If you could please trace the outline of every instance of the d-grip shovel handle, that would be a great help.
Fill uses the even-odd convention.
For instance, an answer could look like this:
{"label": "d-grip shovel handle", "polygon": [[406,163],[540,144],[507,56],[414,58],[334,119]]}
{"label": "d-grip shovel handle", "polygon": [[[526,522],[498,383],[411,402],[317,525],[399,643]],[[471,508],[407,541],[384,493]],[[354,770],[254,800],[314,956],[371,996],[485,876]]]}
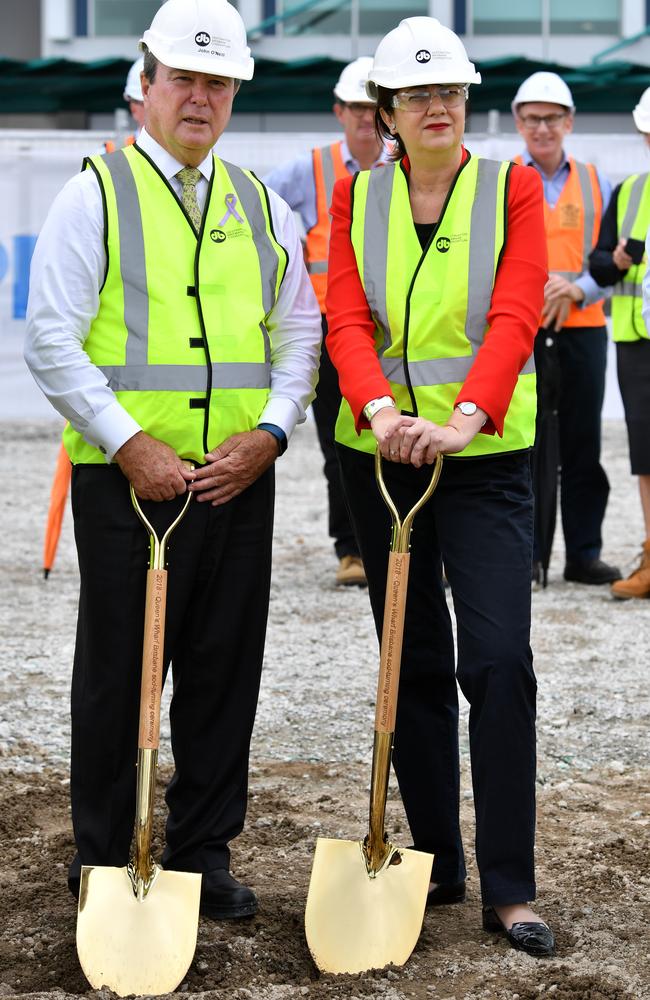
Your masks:
{"label": "d-grip shovel handle", "polygon": [[375,723],[375,731],[382,733],[394,733],[408,581],[410,562],[410,536],[415,515],[433,494],[441,474],[443,457],[440,453],[436,458],[430,482],[426,490],[402,521],[398,510],[388,491],[382,473],[381,454],[378,448],[375,454],[375,470],[378,487],[391,515],[392,523],[391,549],[389,556],[381,648]]}
{"label": "d-grip shovel handle", "polygon": [[155,782],[159,742],[167,580],[167,572],[164,567],[167,540],[186,512],[193,494],[189,491],[180,512],[160,540],[141,508],[132,485],[130,489],[132,503],[140,519],[150,534],[150,563],[147,575],[139,724],[135,830],[135,857],[128,868],[135,895],[142,902],[156,878],[157,869],[151,856],[151,844]]}
{"label": "d-grip shovel handle", "polygon": [[164,567],[166,544],[171,534],[185,514],[193,494],[188,491],[184,505],[161,539],[157,535],[155,530],[142,510],[132,485],[130,489],[132,503],[140,519],[150,534],[150,560],[147,574],[141,684],[141,693],[138,749],[157,750],[159,745],[160,719],[160,707],[162,686],[167,580],[167,571]]}
{"label": "d-grip shovel handle", "polygon": [[391,548],[389,556],[375,716],[375,727],[370,797],[369,833],[365,843],[366,860],[369,874],[374,875],[385,864],[392,852],[392,846],[388,844],[384,829],[385,811],[398,696],[407,591],[410,562],[410,536],[415,515],[433,494],[441,474],[443,457],[440,453],[436,458],[430,482],[425,492],[402,520],[395,504],[388,491],[383,478],[380,452],[378,448],[375,454],[375,471],[378,488],[391,514],[392,526]]}

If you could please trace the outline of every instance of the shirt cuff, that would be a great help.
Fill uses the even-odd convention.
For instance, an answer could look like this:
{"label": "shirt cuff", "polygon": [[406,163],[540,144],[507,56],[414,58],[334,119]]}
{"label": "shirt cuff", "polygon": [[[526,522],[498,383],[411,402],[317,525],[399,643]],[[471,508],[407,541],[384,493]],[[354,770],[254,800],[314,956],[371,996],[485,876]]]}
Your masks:
{"label": "shirt cuff", "polygon": [[89,423],[82,435],[89,444],[99,449],[106,459],[107,463],[111,463],[115,454],[126,441],[142,430],[140,426],[119,403],[115,402],[108,405]]}
{"label": "shirt cuff", "polygon": [[300,412],[296,403],[288,397],[279,397],[269,399],[259,419],[258,426],[262,423],[275,425],[283,431],[288,441],[297,423],[304,421],[305,417],[304,411]]}
{"label": "shirt cuff", "polygon": [[584,292],[584,298],[581,302],[577,304],[580,310],[594,303],[603,299],[604,295],[604,291],[595,281],[590,274],[583,274],[576,279],[574,283]]}

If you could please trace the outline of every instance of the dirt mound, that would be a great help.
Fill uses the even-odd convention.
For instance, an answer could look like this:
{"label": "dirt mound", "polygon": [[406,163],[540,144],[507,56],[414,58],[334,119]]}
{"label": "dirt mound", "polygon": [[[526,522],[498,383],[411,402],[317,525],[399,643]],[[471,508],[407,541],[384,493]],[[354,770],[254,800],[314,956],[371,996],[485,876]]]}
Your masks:
{"label": "dirt mound", "polygon": [[[471,866],[466,905],[428,911],[416,950],[405,967],[343,978],[318,974],[304,940],[303,915],[315,840],[320,834],[348,839],[363,835],[368,776],[365,768],[270,762],[253,766],[247,830],[233,846],[233,868],[238,877],[255,888],[260,898],[260,913],[250,921],[215,923],[201,919],[196,956],[179,991],[191,997],[269,1000],[381,998],[385,1000],[572,1000],[645,1000],[650,997],[650,872],[650,771],[627,775],[589,773],[577,781],[540,789],[540,824],[538,838],[539,907],[557,932],[558,957],[540,962],[513,951],[504,940],[481,931],[477,878]],[[0,798],[1,859],[0,996],[60,999],[92,994],[77,962],[74,944],[76,910],[65,883],[65,866],[73,852],[68,803],[68,781],[63,773],[4,773]],[[405,823],[396,797],[390,797],[388,825],[398,843],[406,844]],[[463,824],[468,847],[473,837],[471,803],[463,803]],[[109,999],[108,990],[94,994]]]}

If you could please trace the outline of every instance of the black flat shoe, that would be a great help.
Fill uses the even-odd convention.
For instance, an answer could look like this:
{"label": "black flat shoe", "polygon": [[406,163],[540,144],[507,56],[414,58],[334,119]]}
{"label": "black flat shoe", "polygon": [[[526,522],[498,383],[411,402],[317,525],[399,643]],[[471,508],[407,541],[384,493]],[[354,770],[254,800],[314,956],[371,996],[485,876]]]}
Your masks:
{"label": "black flat shoe", "polygon": [[621,579],[622,575],[618,567],[612,566],[599,559],[595,559],[585,562],[567,560],[564,570],[564,580],[571,582],[576,582],[591,585],[605,585]]}
{"label": "black flat shoe", "polygon": [[255,893],[249,888],[240,883],[225,869],[215,869],[202,875],[200,906],[200,914],[214,920],[247,918],[253,916],[257,912],[258,904]]}
{"label": "black flat shoe", "polygon": [[453,884],[440,884],[433,888],[430,888],[427,894],[426,908],[443,905],[450,905],[464,902],[466,894],[465,881]]}
{"label": "black flat shoe", "polygon": [[555,940],[551,929],[544,922],[515,922],[509,930],[504,925],[493,906],[483,907],[482,917],[484,930],[491,933],[503,933],[514,948],[522,951],[534,957],[552,957],[555,953]]}

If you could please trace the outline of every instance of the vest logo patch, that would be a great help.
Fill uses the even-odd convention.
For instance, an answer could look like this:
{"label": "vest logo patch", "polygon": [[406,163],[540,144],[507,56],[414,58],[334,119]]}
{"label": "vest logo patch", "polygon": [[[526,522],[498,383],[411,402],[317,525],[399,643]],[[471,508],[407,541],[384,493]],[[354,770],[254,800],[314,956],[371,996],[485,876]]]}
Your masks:
{"label": "vest logo patch", "polygon": [[446,237],[439,237],[436,241],[436,248],[439,252],[444,253],[448,252],[451,246],[451,240]]}
{"label": "vest logo patch", "polygon": [[210,237],[213,242],[218,243],[223,243],[227,238],[227,234],[221,229],[214,229],[210,231]]}
{"label": "vest logo patch", "polygon": [[416,54],[415,58],[418,63],[427,63],[432,59],[430,51],[425,49],[420,49]]}
{"label": "vest logo patch", "polygon": [[195,40],[196,44],[202,47],[205,47],[209,45],[211,41],[211,36],[208,32],[200,31],[195,36]]}
{"label": "vest logo patch", "polygon": [[560,226],[565,229],[576,230],[580,229],[580,206],[570,203],[560,204]]}

